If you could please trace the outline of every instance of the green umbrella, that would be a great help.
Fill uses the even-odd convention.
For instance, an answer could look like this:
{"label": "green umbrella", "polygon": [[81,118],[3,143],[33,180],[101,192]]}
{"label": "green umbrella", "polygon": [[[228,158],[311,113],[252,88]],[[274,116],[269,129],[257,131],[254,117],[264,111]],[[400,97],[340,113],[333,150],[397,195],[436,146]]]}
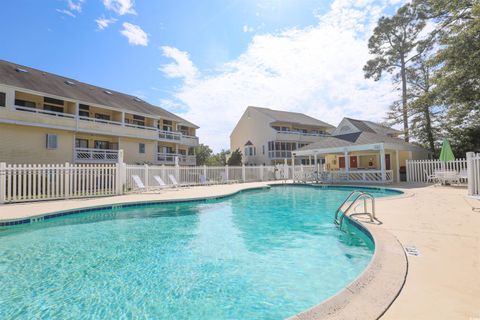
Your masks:
{"label": "green umbrella", "polygon": [[447,139],[444,139],[443,142],[439,159],[444,162],[451,161],[455,160],[455,158],[451,148],[450,144]]}

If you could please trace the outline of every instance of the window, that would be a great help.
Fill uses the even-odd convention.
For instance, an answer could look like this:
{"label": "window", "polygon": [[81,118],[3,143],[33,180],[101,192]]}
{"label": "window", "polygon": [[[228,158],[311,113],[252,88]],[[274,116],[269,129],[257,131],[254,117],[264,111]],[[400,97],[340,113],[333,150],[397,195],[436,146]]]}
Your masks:
{"label": "window", "polygon": [[64,111],[63,107],[54,106],[52,105],[44,104],[44,110],[49,111],[60,113],[63,113]]}
{"label": "window", "polygon": [[0,107],[5,107],[6,105],[6,94],[4,92],[0,92]]}
{"label": "window", "polygon": [[166,131],[173,131],[173,125],[172,121],[168,120],[163,120],[163,130]]}
{"label": "window", "polygon": [[179,131],[184,135],[189,135],[188,128],[189,127],[183,126],[178,126],[178,131]]}
{"label": "window", "polygon": [[18,99],[15,99],[15,105],[17,106],[33,108],[37,107],[35,102]]}
{"label": "window", "polygon": [[179,154],[184,155],[186,155],[187,151],[186,153],[186,150],[179,149],[179,151],[178,149]]}
{"label": "window", "polygon": [[51,134],[47,134],[46,139],[46,148],[49,149],[57,149],[58,145],[57,139],[57,135]]}
{"label": "window", "polygon": [[89,117],[90,115],[89,110],[89,106],[84,104],[79,104],[79,116],[84,117]]}
{"label": "window", "polygon": [[62,100],[46,97],[44,97],[44,102],[47,103],[59,105],[64,105],[64,101]]}
{"label": "window", "polygon": [[265,145],[262,145],[262,154],[265,154]]}
{"label": "window", "polygon": [[76,148],[88,148],[88,140],[86,139],[76,139]]}
{"label": "window", "polygon": [[170,154],[171,154],[175,153],[172,147],[166,147],[160,146],[159,149],[159,153]]}
{"label": "window", "polygon": [[255,156],[256,154],[256,148],[253,146],[246,146],[244,150],[245,156]]}
{"label": "window", "polygon": [[145,152],[145,144],[143,143],[139,143],[139,152],[140,154],[144,154]]}
{"label": "window", "polygon": [[143,126],[145,126],[145,117],[136,115],[133,115],[133,119],[132,123],[136,125]]}
{"label": "window", "polygon": [[96,113],[95,116],[96,119],[106,120],[108,121],[110,120],[110,116],[108,115]]}
{"label": "window", "polygon": [[103,141],[95,140],[94,143],[94,148],[97,149],[110,149],[110,143],[107,141]]}

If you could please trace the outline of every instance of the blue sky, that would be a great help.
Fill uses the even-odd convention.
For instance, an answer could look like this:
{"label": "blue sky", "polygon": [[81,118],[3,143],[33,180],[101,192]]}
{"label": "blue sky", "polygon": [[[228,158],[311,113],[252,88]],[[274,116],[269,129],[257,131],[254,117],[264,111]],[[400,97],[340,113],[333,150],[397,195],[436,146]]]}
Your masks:
{"label": "blue sky", "polygon": [[[198,124],[200,140],[217,150],[229,147],[229,133],[248,104],[304,112],[336,125],[343,115],[379,120],[393,98],[388,82],[373,83],[362,79],[361,67],[368,57],[366,42],[376,21],[381,14],[391,13],[399,4],[394,0],[337,0],[333,1],[293,0],[194,1],[72,0],[17,0],[4,2],[0,13],[2,46],[0,46],[0,58],[63,75],[89,83],[136,95],[179,114]],[[213,124],[213,120],[221,118],[221,124]]]}

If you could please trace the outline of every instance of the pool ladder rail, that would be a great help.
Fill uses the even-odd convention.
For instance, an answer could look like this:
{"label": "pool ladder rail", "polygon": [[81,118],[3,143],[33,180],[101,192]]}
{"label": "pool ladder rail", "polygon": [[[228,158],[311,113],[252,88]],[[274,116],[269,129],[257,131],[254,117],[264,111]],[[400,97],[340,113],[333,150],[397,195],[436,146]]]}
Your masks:
{"label": "pool ladder rail", "polygon": [[[343,219],[347,214],[354,206],[359,201],[363,200],[364,212],[360,213],[355,213],[355,215],[364,214],[368,214],[372,223],[375,219],[375,200],[373,196],[369,193],[357,190],[353,190],[347,197],[338,208],[335,213],[334,223],[341,226]],[[368,211],[367,200],[371,200],[371,212]],[[347,208],[343,211],[342,209],[348,201],[351,201]]]}

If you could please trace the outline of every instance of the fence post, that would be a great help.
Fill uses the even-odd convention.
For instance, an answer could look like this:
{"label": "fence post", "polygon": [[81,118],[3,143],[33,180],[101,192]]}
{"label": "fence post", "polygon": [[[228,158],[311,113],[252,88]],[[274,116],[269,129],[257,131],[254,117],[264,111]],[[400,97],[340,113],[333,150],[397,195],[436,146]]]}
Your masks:
{"label": "fence post", "polygon": [[229,166],[227,165],[225,165],[225,180],[228,181],[229,179]]}
{"label": "fence post", "polygon": [[6,200],[6,163],[2,162],[1,164],[0,162],[0,204],[4,204]]}
{"label": "fence post", "polygon": [[245,182],[246,182],[246,174],[245,165],[246,164],[242,163],[242,181]]}
{"label": "fence post", "polygon": [[467,162],[467,171],[468,191],[468,195],[470,196],[474,195],[474,182],[475,184],[474,175],[474,159],[475,153],[471,152],[467,152],[466,156]]}
{"label": "fence post", "polygon": [[264,181],[264,167],[263,163],[260,167],[260,180],[263,181]]}
{"label": "fence post", "polygon": [[177,156],[175,156],[175,177],[180,184],[181,182],[180,178],[180,174],[179,157]]}
{"label": "fence post", "polygon": [[206,180],[207,178],[207,169],[206,165],[203,165],[203,174],[205,178]]}
{"label": "fence post", "polygon": [[149,176],[149,169],[148,164],[144,164],[144,183],[146,188],[148,189],[149,187],[149,179],[148,174]]}
{"label": "fence post", "polygon": [[116,186],[116,195],[120,195],[123,194],[124,189],[124,185],[126,181],[126,166],[124,163],[124,153],[123,149],[118,151],[118,156],[116,166],[115,178]]}
{"label": "fence post", "polygon": [[65,199],[69,199],[70,195],[70,165],[67,161],[65,164],[65,173],[64,177],[65,177],[64,184],[65,192],[64,190],[65,195]]}

